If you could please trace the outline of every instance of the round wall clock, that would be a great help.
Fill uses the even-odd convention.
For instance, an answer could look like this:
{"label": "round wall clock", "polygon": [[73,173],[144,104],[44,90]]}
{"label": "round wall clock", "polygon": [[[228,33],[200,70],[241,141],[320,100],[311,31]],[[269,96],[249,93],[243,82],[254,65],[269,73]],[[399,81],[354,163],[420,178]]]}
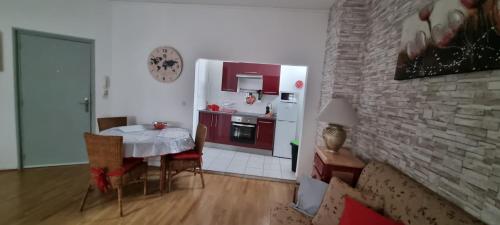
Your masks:
{"label": "round wall clock", "polygon": [[182,57],[180,55],[177,50],[171,47],[163,46],[155,49],[150,53],[148,61],[148,67],[151,74],[155,79],[161,82],[165,82],[169,83],[175,81],[180,75],[182,71],[183,67]]}

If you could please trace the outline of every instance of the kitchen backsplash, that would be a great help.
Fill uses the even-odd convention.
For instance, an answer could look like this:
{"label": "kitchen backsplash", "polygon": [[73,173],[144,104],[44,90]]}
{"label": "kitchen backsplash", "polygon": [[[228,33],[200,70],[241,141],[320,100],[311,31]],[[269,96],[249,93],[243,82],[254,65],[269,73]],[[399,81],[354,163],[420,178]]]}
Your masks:
{"label": "kitchen backsplash", "polygon": [[[229,92],[221,91],[222,73],[223,61],[212,61],[207,62],[208,80],[208,85],[206,96],[206,100],[208,104],[216,104],[222,107],[226,103],[232,103],[232,108],[236,110],[241,112],[258,113],[264,114],[266,111],[266,107],[268,104],[272,104],[274,110],[276,105],[279,100],[278,96],[272,95],[263,95],[262,99],[258,101],[251,105],[247,104],[246,103],[245,99],[248,94],[244,93]],[[253,94],[257,97],[256,93]]]}

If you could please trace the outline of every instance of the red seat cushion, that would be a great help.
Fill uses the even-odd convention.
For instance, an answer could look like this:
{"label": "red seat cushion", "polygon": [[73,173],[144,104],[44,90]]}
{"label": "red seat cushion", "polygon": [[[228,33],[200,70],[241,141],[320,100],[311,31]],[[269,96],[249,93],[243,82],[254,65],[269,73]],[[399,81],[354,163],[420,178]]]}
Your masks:
{"label": "red seat cushion", "polygon": [[365,206],[357,201],[346,195],[345,196],[345,206],[339,225],[399,225],[405,225],[402,223],[396,222],[379,214]]}
{"label": "red seat cushion", "polygon": [[122,169],[123,167],[123,173],[127,173],[128,172],[139,165],[143,163],[143,158],[124,158],[123,160],[123,164]]}
{"label": "red seat cushion", "polygon": [[195,150],[192,150],[183,152],[180,153],[172,154],[168,156],[170,159],[185,160],[196,160],[201,158],[202,156],[202,154]]}

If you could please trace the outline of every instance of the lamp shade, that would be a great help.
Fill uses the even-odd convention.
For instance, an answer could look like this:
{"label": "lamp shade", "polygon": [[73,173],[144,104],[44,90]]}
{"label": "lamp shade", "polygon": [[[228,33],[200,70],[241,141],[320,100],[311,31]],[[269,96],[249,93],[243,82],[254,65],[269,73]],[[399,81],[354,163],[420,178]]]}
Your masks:
{"label": "lamp shade", "polygon": [[318,119],[321,121],[330,123],[343,126],[350,127],[356,125],[357,121],[356,113],[352,107],[345,99],[341,98],[333,98],[327,105],[320,113]]}

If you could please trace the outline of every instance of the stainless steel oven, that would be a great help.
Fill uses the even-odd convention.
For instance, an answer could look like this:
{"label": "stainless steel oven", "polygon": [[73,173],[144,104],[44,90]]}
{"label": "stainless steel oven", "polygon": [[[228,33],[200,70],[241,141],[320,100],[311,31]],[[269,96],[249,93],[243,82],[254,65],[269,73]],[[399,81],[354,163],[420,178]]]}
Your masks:
{"label": "stainless steel oven", "polygon": [[231,130],[231,141],[233,142],[249,144],[255,144],[256,139],[255,138],[256,134],[256,130],[257,118],[255,117],[236,116],[232,116],[231,121],[232,121]]}

